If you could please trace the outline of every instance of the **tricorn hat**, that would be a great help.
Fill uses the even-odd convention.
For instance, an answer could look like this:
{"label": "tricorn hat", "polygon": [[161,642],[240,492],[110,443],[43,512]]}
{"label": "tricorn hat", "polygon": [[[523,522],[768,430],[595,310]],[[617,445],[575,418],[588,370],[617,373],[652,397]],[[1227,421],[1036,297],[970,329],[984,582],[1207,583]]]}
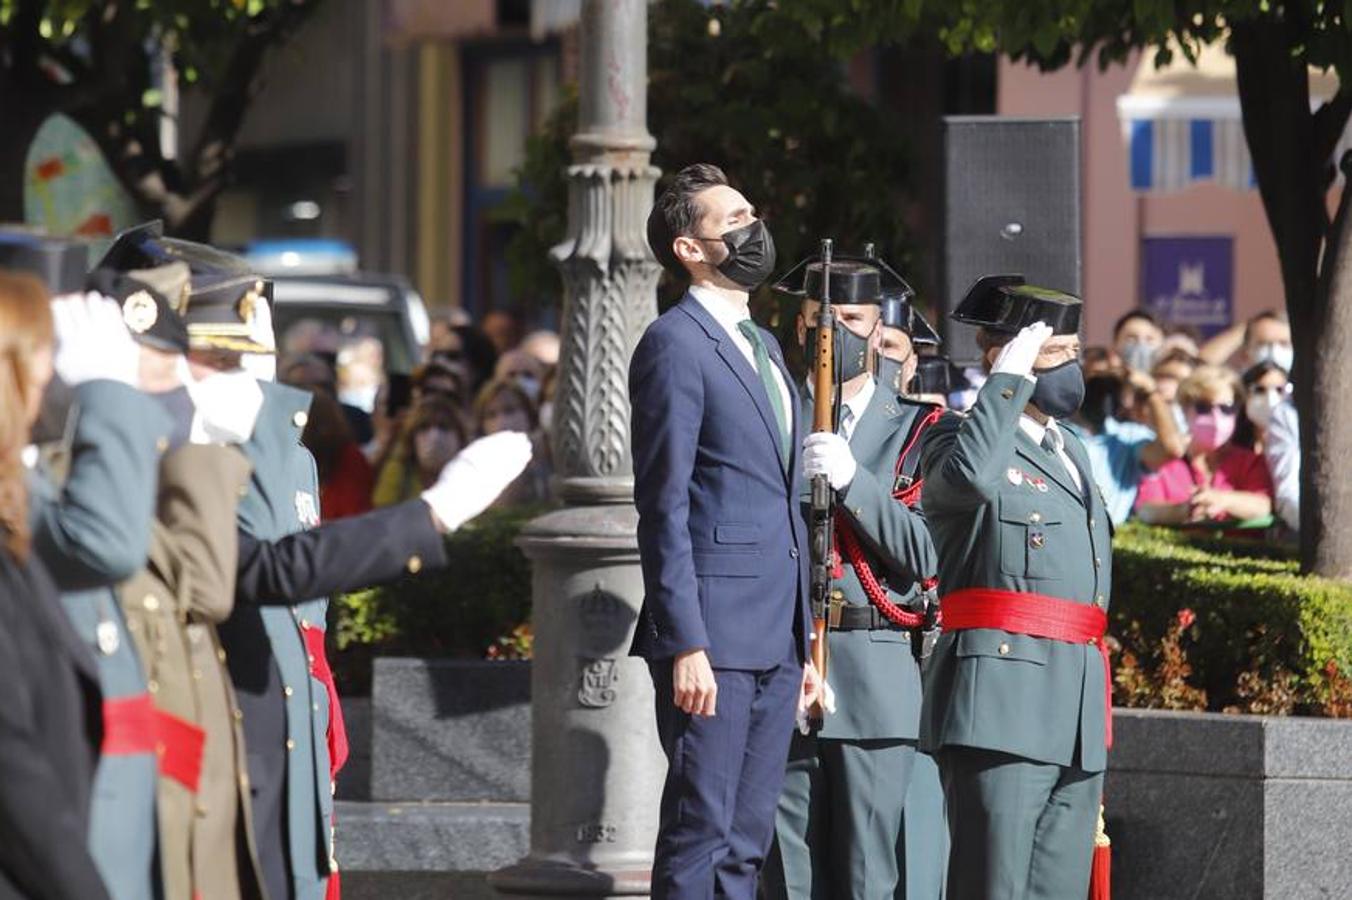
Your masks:
{"label": "tricorn hat", "polygon": [[257,273],[243,257],[201,243],[163,236],[162,222],[153,221],[120,233],[99,264],[99,268],[106,268],[121,272],[160,268],[173,263],[185,263],[190,277],[178,297],[169,297],[186,322],[191,348],[218,349],[249,353],[271,353],[276,351],[258,340],[251,327],[262,302],[271,302],[272,283]]}
{"label": "tricorn hat", "polygon": [[938,355],[931,355],[918,357],[916,373],[912,385],[912,394],[938,394],[946,397],[950,394],[968,389],[971,385],[962,370],[953,365],[948,356]]}
{"label": "tricorn hat", "polygon": [[27,272],[41,279],[51,294],[58,295],[73,293],[83,290],[88,258],[88,246],[77,240],[51,237],[16,228],[0,228],[0,268]]}
{"label": "tricorn hat", "polygon": [[907,333],[913,344],[919,345],[938,346],[941,342],[940,337],[934,329],[914,307],[910,299],[906,297],[889,297],[882,302],[882,322],[885,327],[897,328]]}
{"label": "tricorn hat", "polygon": [[1004,334],[1016,334],[1026,326],[1040,322],[1051,326],[1055,335],[1077,334],[1080,328],[1082,305],[1081,298],[1061,291],[1027,284],[1022,275],[986,275],[978,279],[952,314],[953,320]]}

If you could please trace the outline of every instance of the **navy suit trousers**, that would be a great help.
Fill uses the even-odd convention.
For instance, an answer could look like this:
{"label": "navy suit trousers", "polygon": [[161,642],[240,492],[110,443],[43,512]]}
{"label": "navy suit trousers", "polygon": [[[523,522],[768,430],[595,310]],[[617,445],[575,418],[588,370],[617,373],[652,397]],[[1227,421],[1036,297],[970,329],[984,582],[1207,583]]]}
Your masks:
{"label": "navy suit trousers", "polygon": [[672,659],[654,660],[650,665],[656,693],[657,731],[669,765],[663,793],[651,889],[652,900],[754,900],[757,881],[772,839],[775,812],[783,781],[803,671],[791,647],[784,661],[776,667],[758,671],[714,669],[718,689],[715,716],[709,718],[689,716],[673,705]]}

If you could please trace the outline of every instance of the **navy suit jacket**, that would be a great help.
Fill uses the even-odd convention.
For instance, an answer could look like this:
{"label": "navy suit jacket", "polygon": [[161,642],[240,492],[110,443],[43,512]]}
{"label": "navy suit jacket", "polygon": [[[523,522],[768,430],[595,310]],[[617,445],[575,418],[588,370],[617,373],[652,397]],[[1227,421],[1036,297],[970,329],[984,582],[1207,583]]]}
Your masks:
{"label": "navy suit jacket", "polygon": [[798,471],[801,435],[794,381],[786,371],[779,345],[770,332],[760,329],[769,353],[790,388],[792,431],[787,467],[781,459],[778,426],[765,388],[756,370],[718,322],[689,294],[649,326],[635,351],[630,366],[631,423],[639,542],[646,595],[630,653],[652,660],[667,659],[687,650],[706,649],[715,668],[764,670],[784,662],[795,645],[800,660],[806,658],[809,627],[807,576],[808,538],[798,507],[802,479]]}

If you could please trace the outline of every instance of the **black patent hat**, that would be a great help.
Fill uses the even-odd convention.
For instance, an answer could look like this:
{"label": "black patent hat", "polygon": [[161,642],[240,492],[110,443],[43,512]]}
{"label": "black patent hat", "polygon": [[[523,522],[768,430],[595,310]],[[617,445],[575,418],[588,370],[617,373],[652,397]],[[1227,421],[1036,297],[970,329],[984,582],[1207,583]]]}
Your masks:
{"label": "black patent hat", "polygon": [[945,396],[971,388],[971,384],[961,369],[955,366],[947,356],[939,355],[918,357],[917,369],[912,384],[912,394],[939,394]]}
{"label": "black patent hat", "polygon": [[272,302],[272,282],[261,277],[243,257],[201,243],[164,236],[162,222],[152,221],[120,233],[97,267],[125,273],[164,267],[176,263],[186,264],[190,274],[180,297],[170,298],[186,323],[191,348],[218,349],[250,353],[273,353],[273,349],[258,342],[252,335],[251,326],[260,302]]}
{"label": "black patent hat", "polygon": [[88,247],[84,242],[41,235],[17,229],[0,229],[0,268],[29,273],[39,278],[53,296],[80,292],[84,288],[88,258]]}
{"label": "black patent hat", "polygon": [[1078,334],[1081,322],[1082,302],[1080,298],[1061,291],[1027,284],[1022,275],[992,275],[978,278],[951,316],[954,321],[982,327],[1002,334],[1016,334],[1026,326],[1040,322],[1051,326],[1055,335]]}
{"label": "black patent hat", "polygon": [[[851,305],[879,305],[883,300],[882,277],[878,268],[869,262],[857,257],[834,256],[830,265],[829,290],[831,303]],[[772,286],[774,290],[804,299],[823,300],[825,291],[825,267],[819,257],[811,257],[802,261]]]}
{"label": "black patent hat", "polygon": [[910,338],[913,344],[919,345],[938,346],[941,342],[941,338],[934,329],[914,307],[909,298],[892,297],[884,300],[882,304],[882,322],[885,327],[897,328],[905,332]]}

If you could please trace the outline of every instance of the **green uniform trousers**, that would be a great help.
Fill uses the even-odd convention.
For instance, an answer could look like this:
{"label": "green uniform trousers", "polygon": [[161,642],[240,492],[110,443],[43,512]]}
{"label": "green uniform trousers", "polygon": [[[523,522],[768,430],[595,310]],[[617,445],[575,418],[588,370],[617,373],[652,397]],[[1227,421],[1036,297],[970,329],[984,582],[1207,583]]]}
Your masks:
{"label": "green uniform trousers", "polygon": [[1103,784],[1103,773],[1039,762],[995,751],[949,745],[937,755],[943,783],[952,842],[946,895],[963,900],[1083,900],[1088,893],[1095,830]]}
{"label": "green uniform trousers", "polygon": [[903,874],[895,895],[896,900],[942,900],[947,872],[950,841],[946,821],[943,790],[937,764],[929,754],[917,751],[905,801],[899,851]]}
{"label": "green uniform trousers", "polygon": [[914,740],[882,739],[860,740],[819,739],[795,733],[776,819],[776,839],[762,879],[762,895],[769,900],[866,900],[892,900],[900,880],[898,852],[903,807],[916,753]]}

